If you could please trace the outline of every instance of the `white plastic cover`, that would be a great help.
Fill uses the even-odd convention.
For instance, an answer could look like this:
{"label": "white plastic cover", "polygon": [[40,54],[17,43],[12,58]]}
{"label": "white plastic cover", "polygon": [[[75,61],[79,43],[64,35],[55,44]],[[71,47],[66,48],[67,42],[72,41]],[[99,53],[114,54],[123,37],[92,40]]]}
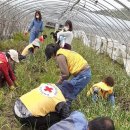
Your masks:
{"label": "white plastic cover", "polygon": [[130,54],[129,52],[130,48],[129,46],[127,47],[124,45],[120,43],[116,40],[110,39],[106,39],[105,37],[101,37],[96,35],[95,38],[95,42],[90,42],[87,37],[85,33],[86,32],[79,30],[81,31],[74,31],[74,37],[78,37],[82,38],[83,43],[87,46],[90,47],[94,48],[97,52],[98,53],[104,53],[108,54],[110,58],[114,61],[116,61],[120,63],[121,65],[122,63],[123,62],[125,70],[126,70],[128,76],[130,76]]}

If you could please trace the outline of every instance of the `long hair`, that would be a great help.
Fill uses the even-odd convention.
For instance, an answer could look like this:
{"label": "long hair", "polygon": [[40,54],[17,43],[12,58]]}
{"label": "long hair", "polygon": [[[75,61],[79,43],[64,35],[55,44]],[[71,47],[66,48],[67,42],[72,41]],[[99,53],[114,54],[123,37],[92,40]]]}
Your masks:
{"label": "long hair", "polygon": [[7,51],[5,54],[8,59],[11,58],[9,53]]}
{"label": "long hair", "polygon": [[[40,20],[40,22],[42,18],[41,13],[41,12],[37,10],[35,13],[35,18],[36,20]],[[36,18],[37,13],[39,15],[39,19]]]}
{"label": "long hair", "polygon": [[55,57],[57,52],[60,48],[61,47],[57,44],[56,44],[50,43],[52,44],[48,44],[45,49],[45,54],[47,59],[45,60],[49,60],[54,54]]}
{"label": "long hair", "polygon": [[73,31],[73,29],[72,22],[69,20],[68,19],[65,23],[65,26],[69,26],[69,31]]}

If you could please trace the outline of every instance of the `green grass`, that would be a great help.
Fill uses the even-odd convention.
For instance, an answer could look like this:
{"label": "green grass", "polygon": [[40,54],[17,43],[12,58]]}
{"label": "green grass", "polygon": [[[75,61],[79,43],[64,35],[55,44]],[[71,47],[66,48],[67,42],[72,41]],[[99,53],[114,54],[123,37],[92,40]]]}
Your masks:
{"label": "green grass", "polygon": [[[79,39],[74,39],[73,42],[73,50],[74,50],[81,54],[88,62],[91,67],[92,73],[92,77],[91,81],[87,87],[81,92],[77,99],[73,103],[72,109],[75,110],[79,110],[85,113],[87,119],[90,120],[98,116],[107,116],[111,117],[114,121],[115,122],[116,130],[130,130],[130,107],[129,110],[128,109],[130,106],[130,104],[127,104],[127,100],[130,100],[130,94],[129,96],[130,88],[130,81],[124,69],[119,65],[112,62],[110,58],[105,55],[97,55],[95,51],[94,50],[83,45],[81,40]],[[19,123],[15,118],[13,114],[13,107],[15,100],[25,93],[31,90],[36,87],[38,87],[40,83],[44,82],[50,82],[55,83],[58,79],[60,72],[54,60],[53,59],[47,62],[45,62],[44,50],[47,44],[52,42],[52,40],[50,36],[48,36],[48,37],[42,45],[38,52],[36,53],[34,57],[28,57],[26,61],[22,61],[22,63],[16,65],[16,74],[19,85],[19,88],[12,92],[5,86],[6,87],[0,89],[0,129],[3,130],[18,130],[22,127]],[[100,101],[96,104],[91,101],[91,98],[86,96],[86,94],[88,90],[93,84],[98,82],[108,75],[114,76],[115,82],[114,90],[116,94],[116,106],[114,110],[112,110],[110,104],[104,101]],[[13,42],[8,41],[4,41],[0,43],[0,50],[6,50],[10,48],[14,48],[19,50],[20,52],[24,47],[24,46],[28,44],[28,37],[23,36],[20,34],[16,35],[15,34],[14,40],[11,41]],[[48,35],[52,30],[48,29],[44,33]],[[124,109],[127,108],[127,110]]]}

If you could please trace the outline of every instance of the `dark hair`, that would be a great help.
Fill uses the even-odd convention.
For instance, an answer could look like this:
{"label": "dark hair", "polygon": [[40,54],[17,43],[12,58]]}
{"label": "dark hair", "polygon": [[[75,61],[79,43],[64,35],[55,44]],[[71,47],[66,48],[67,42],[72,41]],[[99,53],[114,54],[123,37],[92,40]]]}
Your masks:
{"label": "dark hair", "polygon": [[69,26],[69,31],[73,31],[73,29],[72,22],[69,20],[68,19],[65,23],[65,26]]}
{"label": "dark hair", "polygon": [[90,130],[115,130],[114,124],[113,120],[112,120],[108,117],[99,117],[93,120],[88,123],[89,129]]}
{"label": "dark hair", "polygon": [[48,44],[45,49],[46,60],[48,61],[54,54],[55,57],[57,52],[60,48],[61,47],[57,44],[56,44],[50,43],[52,44]]}
{"label": "dark hair", "polygon": [[33,45],[34,48],[32,49],[36,48],[39,48],[39,46],[37,46]]}
{"label": "dark hair", "polygon": [[5,54],[8,59],[11,58],[9,53],[7,51]]}
{"label": "dark hair", "polygon": [[51,32],[50,35],[52,35],[55,42],[57,41],[57,33],[60,31],[55,31],[57,32]]}
{"label": "dark hair", "polygon": [[103,81],[105,83],[109,86],[113,86],[114,84],[114,79],[111,77],[110,76],[106,77]]}
{"label": "dark hair", "polygon": [[41,13],[41,12],[37,10],[35,13],[35,19],[37,20],[36,16],[38,13],[39,17],[40,22],[42,18]]}
{"label": "dark hair", "polygon": [[47,37],[47,35],[44,34],[43,37],[45,40]]}

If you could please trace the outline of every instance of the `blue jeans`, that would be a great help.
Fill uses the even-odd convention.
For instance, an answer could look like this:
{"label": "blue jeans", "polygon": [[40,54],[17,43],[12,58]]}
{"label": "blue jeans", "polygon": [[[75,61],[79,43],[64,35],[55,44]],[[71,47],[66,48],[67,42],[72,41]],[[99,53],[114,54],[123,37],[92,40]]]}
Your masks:
{"label": "blue jeans", "polygon": [[[112,94],[108,96],[108,100],[111,104],[113,108],[115,105],[115,99],[114,94]],[[95,103],[98,99],[98,95],[97,94],[93,94],[92,97],[92,99]]]}
{"label": "blue jeans", "polygon": [[113,108],[115,105],[115,98],[114,94],[110,94],[112,95],[109,95],[108,99],[110,102]]}
{"label": "blue jeans", "polygon": [[70,80],[65,80],[61,83],[63,84],[57,85],[60,89],[67,100],[67,103],[70,107],[72,100],[73,102],[74,98],[75,100],[78,95],[85,87],[89,82],[91,78],[91,72],[90,68],[89,68],[85,69],[86,70],[80,72],[77,76],[74,77]]}
{"label": "blue jeans", "polygon": [[76,99],[76,98],[78,95],[86,86],[90,81],[91,77],[91,72],[90,68],[87,68],[87,69],[81,72],[76,76],[71,79],[72,80],[67,80],[63,81],[63,82],[60,86],[59,84],[59,88],[61,88],[63,92],[63,88],[64,89],[68,89],[66,91],[64,90],[63,94],[64,92],[65,98],[69,99],[68,100],[68,105],[71,105],[72,100]]}
{"label": "blue jeans", "polygon": [[90,68],[87,69],[81,72],[75,77],[74,77],[68,82],[71,83],[73,85],[74,89],[73,94],[72,92],[73,98],[74,99],[75,99],[79,93],[83,90],[90,81],[91,77],[91,72]]}
{"label": "blue jeans", "polygon": [[38,39],[39,32],[31,32],[30,34],[30,38],[29,43],[32,43],[37,37]]}

